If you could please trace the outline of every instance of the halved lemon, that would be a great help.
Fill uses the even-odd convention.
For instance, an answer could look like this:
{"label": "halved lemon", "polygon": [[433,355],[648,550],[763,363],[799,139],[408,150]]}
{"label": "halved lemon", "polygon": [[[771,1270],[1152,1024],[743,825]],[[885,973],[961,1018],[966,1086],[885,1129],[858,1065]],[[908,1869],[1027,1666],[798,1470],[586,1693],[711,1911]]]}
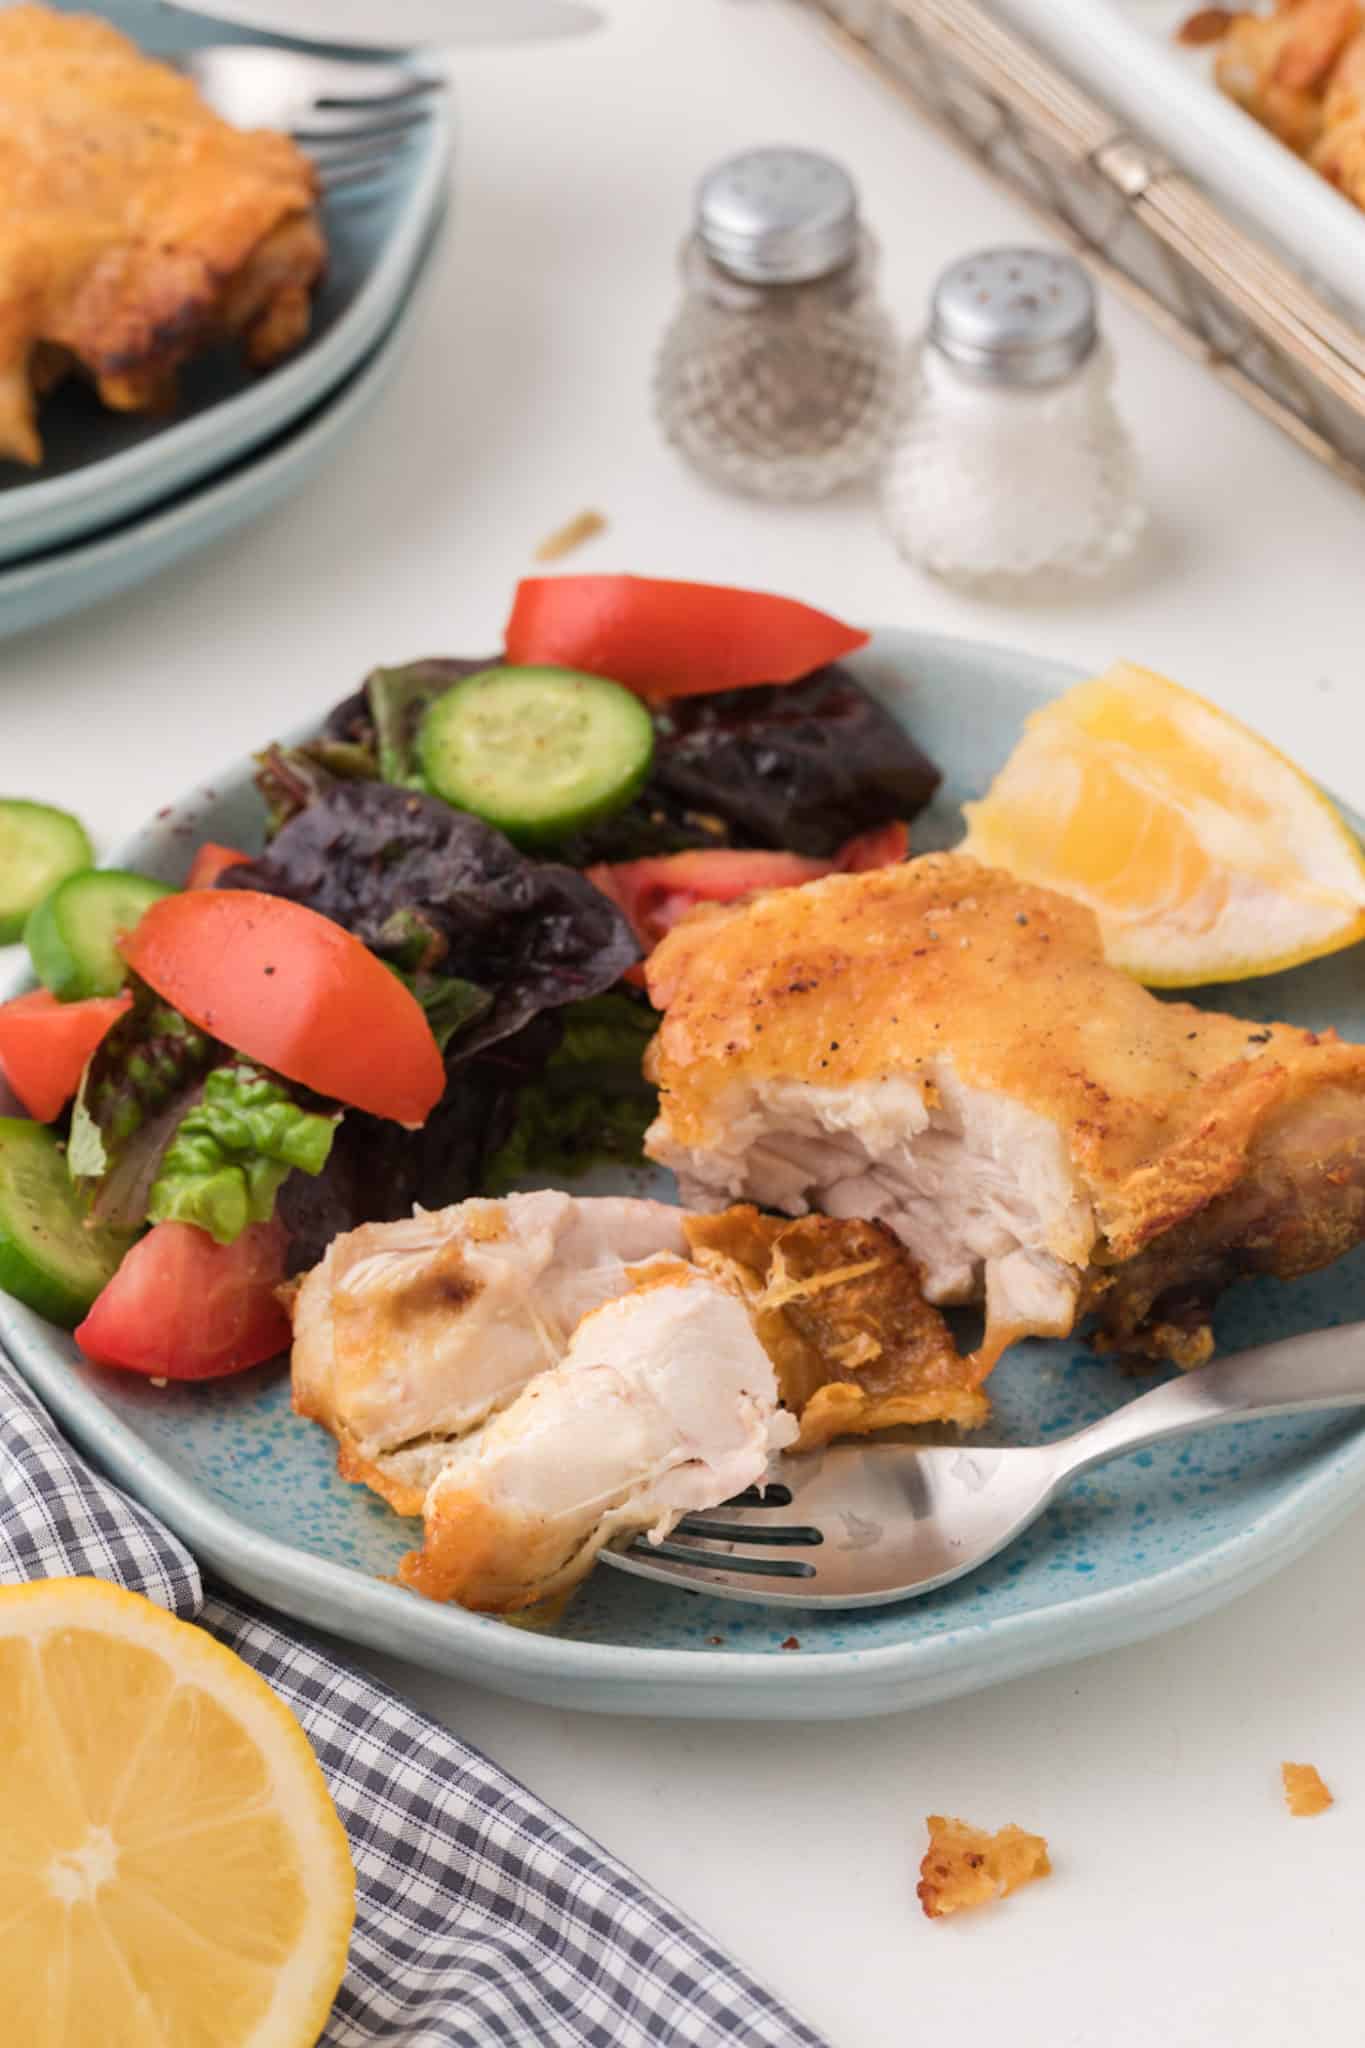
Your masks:
{"label": "halved lemon", "polygon": [[1017,747],[982,801],[965,806],[969,832],[959,851],[1085,902],[1098,916],[1107,959],[1149,985],[1171,987],[1247,978],[1295,965],[1353,944],[1365,935],[1365,854],[1328,799],[1281,753],[1218,708],[1157,674],[1120,663],[1030,717]]}
{"label": "halved lemon", "polygon": [[261,1678],[210,1636],[136,1595],[95,1580],[69,1578],[0,1589],[0,2039],[29,2048],[315,2048],[344,1970],[354,1911],[355,1879],[344,1831],[302,1728]]}

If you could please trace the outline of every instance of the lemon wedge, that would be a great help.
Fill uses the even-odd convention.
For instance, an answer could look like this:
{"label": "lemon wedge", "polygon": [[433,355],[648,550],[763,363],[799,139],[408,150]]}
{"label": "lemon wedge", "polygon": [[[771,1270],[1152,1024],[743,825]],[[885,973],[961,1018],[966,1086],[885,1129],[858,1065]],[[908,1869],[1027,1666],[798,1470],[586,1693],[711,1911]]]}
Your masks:
{"label": "lemon wedge", "polygon": [[354,1914],[355,1882],[346,1837],[303,1730],[263,1680],[210,1636],[136,1595],[95,1580],[69,1578],[0,1589],[0,1966],[6,2042],[69,2048],[315,2048],[343,1973]]}
{"label": "lemon wedge", "polygon": [[1169,987],[1238,980],[1282,969],[1348,946],[1365,936],[1365,854],[1323,793],[1278,751],[1218,708],[1157,674],[1120,663],[1032,715],[1012,755],[983,800],[965,806],[969,832],[959,851],[1085,902],[1098,916],[1107,959],[1148,985]]}

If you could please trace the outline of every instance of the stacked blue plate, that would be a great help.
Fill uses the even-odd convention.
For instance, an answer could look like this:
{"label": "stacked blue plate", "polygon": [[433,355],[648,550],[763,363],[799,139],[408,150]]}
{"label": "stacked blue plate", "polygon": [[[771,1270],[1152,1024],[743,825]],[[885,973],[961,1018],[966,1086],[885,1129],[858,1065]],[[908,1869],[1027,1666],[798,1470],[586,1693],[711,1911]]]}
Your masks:
{"label": "stacked blue plate", "polygon": [[[449,109],[440,104],[376,179],[328,194],[321,205],[330,255],[306,345],[265,376],[255,376],[227,355],[206,358],[184,371],[179,408],[171,419],[110,413],[73,380],[46,402],[42,415],[45,460],[36,472],[0,460],[0,636],[36,626],[122,590],[243,523],[310,475],[349,433],[383,386],[401,353],[415,299],[444,221],[451,139]],[[195,17],[177,15],[150,0],[107,0],[97,9],[150,53],[170,55],[210,42],[269,40]]]}

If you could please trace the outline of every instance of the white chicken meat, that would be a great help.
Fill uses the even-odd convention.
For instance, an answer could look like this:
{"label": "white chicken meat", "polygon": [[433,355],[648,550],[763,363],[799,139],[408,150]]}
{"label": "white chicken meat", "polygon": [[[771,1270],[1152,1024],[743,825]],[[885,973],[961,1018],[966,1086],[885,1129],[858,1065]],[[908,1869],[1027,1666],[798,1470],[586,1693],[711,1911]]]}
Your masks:
{"label": "white chicken meat", "polygon": [[647,1529],[658,1541],[684,1513],[712,1507],[764,1477],[771,1454],[795,1438],[797,1420],[779,1409],[775,1371],[738,1296],[681,1261],[662,1260],[637,1273],[634,1290],[583,1317],[560,1364],[539,1376],[511,1405],[446,1459],[426,1498],[424,1547],[402,1561],[402,1581],[430,1597],[496,1613],[519,1609],[564,1591],[585,1575],[604,1544],[625,1529]]}
{"label": "white chicken meat", "polygon": [[302,1282],[294,1299],[293,1394],[295,1410],[323,1424],[338,1439],[342,1475],[368,1483],[400,1513],[420,1514],[427,1489],[460,1439],[514,1399],[534,1376],[558,1363],[583,1315],[627,1291],[630,1268],[661,1254],[686,1255],[682,1213],[668,1204],[621,1198],[575,1199],[554,1190],[465,1203],[390,1223],[365,1225],[336,1239]]}

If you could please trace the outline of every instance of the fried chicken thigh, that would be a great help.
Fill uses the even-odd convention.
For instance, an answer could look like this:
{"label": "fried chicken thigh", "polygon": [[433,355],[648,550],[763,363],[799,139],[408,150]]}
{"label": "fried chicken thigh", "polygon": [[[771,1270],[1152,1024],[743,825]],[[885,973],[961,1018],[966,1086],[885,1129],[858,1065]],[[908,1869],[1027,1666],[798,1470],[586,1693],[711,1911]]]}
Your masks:
{"label": "fried chicken thigh", "polygon": [[884,1222],[910,1247],[931,1303],[983,1302],[987,1328],[975,1364],[981,1378],[1016,1337],[1066,1334],[1093,1309],[1099,1344],[1198,1365],[1211,1351],[1210,1307],[1222,1287],[1242,1273],[1300,1274],[1327,1263],[1365,1237],[1365,1049],[1284,1025],[1256,1025],[1156,997],[1104,962],[1094,915],[1077,903],[951,853],[864,875],[833,878],[688,919],[651,956],[650,997],[665,1016],[649,1058],[662,1101],[646,1150],[677,1172],[686,1204],[705,1209],[739,1197],[798,1216],[811,1209]]}
{"label": "fried chicken thigh", "polygon": [[189,80],[149,57],[105,21],[27,3],[0,8],[0,461],[40,462],[36,401],[73,369],[88,375],[104,404],[121,411],[163,409],[173,400],[177,370],[191,355],[224,338],[237,337],[252,367],[266,367],[308,334],[313,289],[325,264],[326,245],[317,213],[317,176],[304,153],[284,134],[239,131],[213,114]]}

